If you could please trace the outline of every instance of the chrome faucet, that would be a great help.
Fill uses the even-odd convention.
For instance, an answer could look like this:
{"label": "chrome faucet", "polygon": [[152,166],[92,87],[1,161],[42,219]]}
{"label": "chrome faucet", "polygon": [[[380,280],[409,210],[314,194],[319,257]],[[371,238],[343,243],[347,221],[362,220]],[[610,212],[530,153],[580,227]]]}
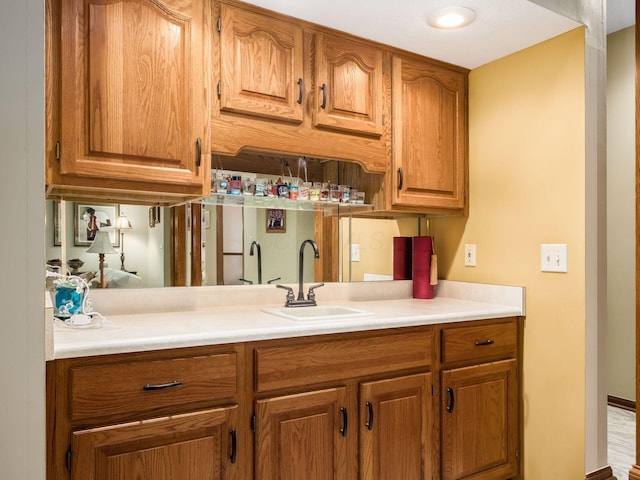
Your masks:
{"label": "chrome faucet", "polygon": [[255,240],[251,242],[249,255],[254,257],[254,248],[257,248],[257,253],[258,273],[258,284],[261,285],[262,283],[262,267],[261,248],[259,243]]}
{"label": "chrome faucet", "polygon": [[303,282],[304,274],[304,250],[307,245],[311,245],[314,251],[314,258],[320,258],[318,247],[315,241],[308,239],[301,243],[299,254],[299,279],[299,289],[297,298],[294,298],[293,289],[279,284],[275,286],[287,290],[287,298],[285,303],[285,307],[310,306],[316,306],[315,295],[314,290],[324,285],[324,283],[315,284],[309,287],[309,291],[306,300],[304,294]]}

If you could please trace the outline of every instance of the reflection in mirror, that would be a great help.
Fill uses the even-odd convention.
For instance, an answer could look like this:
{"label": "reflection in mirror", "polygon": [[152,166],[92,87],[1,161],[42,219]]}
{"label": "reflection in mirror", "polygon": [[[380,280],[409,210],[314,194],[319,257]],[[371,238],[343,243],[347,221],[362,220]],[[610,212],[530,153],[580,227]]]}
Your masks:
{"label": "reflection in mirror", "polygon": [[[252,242],[260,244],[262,282],[297,283],[297,253],[301,242],[308,238],[314,239],[314,213],[307,211],[281,211],[280,224],[268,223],[269,210],[227,206],[203,205],[201,230],[202,242],[202,285],[230,285],[246,283],[258,284],[258,255],[249,255]],[[172,259],[171,217],[173,213],[169,207],[160,209],[160,223],[149,222],[151,207],[136,205],[113,205],[91,204],[100,216],[106,217],[101,227],[109,231],[116,254],[105,254],[105,275],[108,288],[125,287],[160,287],[172,285],[171,269]],[[98,256],[87,252],[90,244],[86,237],[89,218],[78,210],[84,205],[77,202],[47,201],[46,224],[46,260],[55,264],[65,261],[68,271],[90,279],[99,271]],[[190,225],[185,233],[184,245],[188,246],[183,256],[183,268],[187,271],[186,278],[190,278],[190,266],[186,260],[190,257],[191,236],[198,231]],[[121,213],[125,214],[131,226],[124,234],[126,243],[121,246],[122,236],[114,227],[116,218]],[[313,258],[305,259],[305,282],[313,282],[314,274]],[[126,270],[122,270],[122,246],[126,247]]]}
{"label": "reflection in mirror", "polygon": [[407,217],[390,219],[384,218],[355,218],[347,217],[340,220],[340,230],[343,234],[340,240],[341,248],[351,255],[342,255],[341,270],[341,281],[377,281],[393,279],[393,237],[400,236],[407,236],[411,237],[427,234],[420,228],[425,226],[420,217]]}
{"label": "reflection in mirror", "polygon": [[[269,219],[269,209],[204,204],[202,210],[202,285],[237,285],[245,283],[258,284],[260,269],[263,283],[297,283],[299,246],[308,238],[315,239],[321,246],[321,261],[325,266],[325,275],[331,275],[331,281],[365,281],[390,279],[392,275],[392,245],[394,236],[412,236],[424,234],[425,222],[420,223],[420,216],[392,219],[343,217],[339,220],[332,218],[320,220],[334,227],[325,240],[314,238],[318,220],[312,211],[289,210],[284,212],[281,225],[275,226]],[[150,207],[137,205],[120,205],[115,209],[104,209],[113,216],[115,211],[126,215],[131,225],[125,232],[126,252],[126,271],[121,270],[122,237],[114,230],[106,226],[112,234],[113,244],[117,253],[105,255],[105,274],[108,287],[158,287],[171,286],[172,245],[171,222],[171,208],[161,208],[158,223],[150,222]],[[80,203],[47,201],[46,224],[46,261],[66,261],[69,271],[90,276],[99,271],[98,255],[87,253],[89,247],[86,238],[87,221],[79,211]],[[314,282],[314,258],[306,254],[304,269],[304,283]],[[182,267],[187,271],[186,278],[190,278],[188,264],[190,240],[193,230],[189,227],[183,244],[187,246]],[[94,205],[102,216],[102,205]],[[254,256],[249,254],[254,243]],[[256,245],[260,246],[259,257]]]}

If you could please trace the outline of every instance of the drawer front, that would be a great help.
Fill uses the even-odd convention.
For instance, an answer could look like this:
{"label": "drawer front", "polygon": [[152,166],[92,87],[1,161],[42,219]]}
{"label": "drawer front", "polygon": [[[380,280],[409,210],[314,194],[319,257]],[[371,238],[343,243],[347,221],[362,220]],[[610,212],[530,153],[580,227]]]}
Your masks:
{"label": "drawer front", "polygon": [[256,390],[260,392],[332,381],[337,381],[369,375],[429,366],[431,362],[433,333],[430,328],[419,332],[409,333],[394,333],[362,338],[330,340],[282,347],[259,347],[255,350],[256,368]]}
{"label": "drawer front", "polygon": [[492,324],[445,328],[442,331],[442,363],[448,363],[466,361],[478,361],[491,360],[503,357],[515,356],[517,349],[517,326],[515,320],[512,321]]}
{"label": "drawer front", "polygon": [[71,419],[75,421],[138,413],[152,412],[160,408],[209,404],[213,401],[231,399],[237,394],[236,352],[224,354],[153,361],[126,362],[106,365],[79,367],[74,367],[70,369]]}

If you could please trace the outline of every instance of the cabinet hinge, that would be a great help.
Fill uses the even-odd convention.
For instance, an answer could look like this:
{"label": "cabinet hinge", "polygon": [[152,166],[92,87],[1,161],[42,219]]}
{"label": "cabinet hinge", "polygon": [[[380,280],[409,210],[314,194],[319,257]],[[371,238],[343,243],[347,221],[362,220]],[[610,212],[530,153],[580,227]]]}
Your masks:
{"label": "cabinet hinge", "polygon": [[216,25],[217,30],[220,34],[221,30],[221,17],[218,17]]}
{"label": "cabinet hinge", "polygon": [[221,96],[221,81],[218,81],[217,88],[217,95],[219,99]]}
{"label": "cabinet hinge", "polygon": [[56,160],[60,161],[60,141],[57,141],[56,143],[55,152]]}
{"label": "cabinet hinge", "polygon": [[254,414],[251,419],[250,423],[250,427],[253,433],[257,432],[256,431],[256,415]]}
{"label": "cabinet hinge", "polygon": [[65,462],[67,471],[71,472],[72,464],[72,452],[71,447],[69,447],[66,453],[66,457]]}

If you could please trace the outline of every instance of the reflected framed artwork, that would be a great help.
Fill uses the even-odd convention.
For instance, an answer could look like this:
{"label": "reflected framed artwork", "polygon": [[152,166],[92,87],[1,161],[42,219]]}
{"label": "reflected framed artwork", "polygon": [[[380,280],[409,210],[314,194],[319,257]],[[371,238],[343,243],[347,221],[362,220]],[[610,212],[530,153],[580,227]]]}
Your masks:
{"label": "reflected framed artwork", "polygon": [[266,214],[266,233],[286,233],[286,210],[280,209],[267,209]]}
{"label": "reflected framed artwork", "polygon": [[74,246],[90,246],[95,238],[96,234],[99,230],[104,230],[108,232],[111,242],[114,247],[119,247],[119,236],[115,226],[115,220],[119,215],[119,205],[115,204],[98,204],[74,203],[74,215],[75,219],[74,226]]}

